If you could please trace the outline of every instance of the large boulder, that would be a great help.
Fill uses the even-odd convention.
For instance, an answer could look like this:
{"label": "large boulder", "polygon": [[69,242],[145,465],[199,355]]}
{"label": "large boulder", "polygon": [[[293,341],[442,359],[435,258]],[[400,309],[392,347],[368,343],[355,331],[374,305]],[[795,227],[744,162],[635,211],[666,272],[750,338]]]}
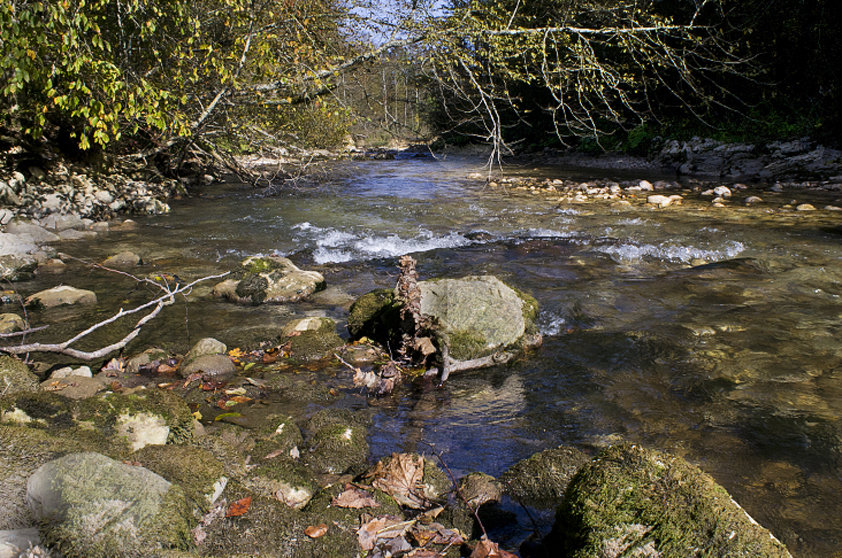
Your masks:
{"label": "large boulder", "polygon": [[576,558],[617,558],[621,556],[674,557],[697,556],[773,557],[790,558],[789,552],[770,532],[758,524],[707,474],[678,457],[632,445],[621,445],[608,448],[579,471],[568,486],[564,501],[557,513],[555,525],[546,542],[553,553]]}
{"label": "large boulder", "polygon": [[508,494],[521,504],[539,508],[553,509],[560,504],[569,483],[579,469],[590,460],[586,453],[572,447],[563,446],[539,452],[515,464],[501,475],[500,480]]}
{"label": "large boulder", "polygon": [[42,534],[45,539],[69,558],[78,557],[98,558],[118,555],[129,557],[158,556],[168,549],[184,549],[190,546],[191,511],[182,490],[160,476],[142,467],[124,464],[94,452],[70,454],[42,465],[29,479],[27,485],[27,498],[34,517],[40,521]]}
{"label": "large boulder", "polygon": [[[484,367],[509,361],[523,349],[540,343],[541,339],[535,324],[538,308],[535,299],[508,286],[494,276],[469,276],[458,279],[438,279],[419,282],[420,298],[420,312],[428,321],[442,360],[444,378],[452,371]],[[391,347],[400,346],[402,327],[400,314],[401,304],[394,292],[379,290],[360,297],[352,306],[348,320],[349,331],[353,337],[366,336]]]}
{"label": "large boulder", "polygon": [[238,278],[226,280],[216,285],[213,290],[215,296],[223,297],[235,302],[249,304],[294,302],[305,298],[317,291],[323,289],[325,285],[324,277],[318,272],[301,270],[288,259],[278,256],[250,257],[242,262]]}

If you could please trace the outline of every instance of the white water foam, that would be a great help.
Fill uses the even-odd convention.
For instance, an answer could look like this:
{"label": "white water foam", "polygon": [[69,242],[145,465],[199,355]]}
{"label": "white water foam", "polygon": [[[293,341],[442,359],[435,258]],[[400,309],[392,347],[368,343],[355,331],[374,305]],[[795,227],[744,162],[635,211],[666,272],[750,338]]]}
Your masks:
{"label": "white water foam", "polygon": [[331,228],[322,228],[305,222],[294,226],[293,229],[301,231],[298,240],[316,245],[312,256],[316,264],[348,262],[354,260],[364,260],[393,257],[411,253],[424,252],[441,248],[450,248],[470,245],[476,243],[460,233],[452,232],[440,236],[422,228],[414,238],[404,238],[396,234],[372,234],[360,233],[356,234]]}
{"label": "white water foam", "polygon": [[717,261],[734,258],[745,250],[745,246],[741,242],[731,241],[720,249],[705,249],[692,246],[676,245],[657,245],[646,244],[642,245],[624,244],[596,247],[595,250],[608,254],[619,263],[631,263],[639,261],[645,258],[653,258],[672,262],[689,263],[696,259],[700,259],[708,261]]}
{"label": "white water foam", "polygon": [[539,331],[542,336],[555,336],[560,334],[566,327],[566,321],[564,317],[553,313],[546,313],[542,312],[539,317],[537,324]]}

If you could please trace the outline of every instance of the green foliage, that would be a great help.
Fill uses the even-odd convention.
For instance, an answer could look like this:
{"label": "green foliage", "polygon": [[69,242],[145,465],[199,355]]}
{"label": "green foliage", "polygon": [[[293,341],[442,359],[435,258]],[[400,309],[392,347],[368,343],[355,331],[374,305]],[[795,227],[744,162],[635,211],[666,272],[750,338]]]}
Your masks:
{"label": "green foliage", "polygon": [[[340,62],[346,49],[337,27],[342,14],[332,0],[317,0],[305,3],[271,0],[258,4],[244,0],[57,0],[15,0],[0,5],[0,84],[0,123],[34,138],[44,135],[69,137],[81,149],[112,147],[122,139],[131,148],[138,142],[165,146],[175,138],[228,129],[240,134],[242,124],[277,124],[279,114],[286,121],[313,122],[307,129],[314,141],[333,141],[331,130],[344,131],[344,116],[333,107],[304,108],[308,100],[326,86],[318,71]],[[297,107],[279,111],[278,106]],[[341,124],[330,126],[332,118]]]}

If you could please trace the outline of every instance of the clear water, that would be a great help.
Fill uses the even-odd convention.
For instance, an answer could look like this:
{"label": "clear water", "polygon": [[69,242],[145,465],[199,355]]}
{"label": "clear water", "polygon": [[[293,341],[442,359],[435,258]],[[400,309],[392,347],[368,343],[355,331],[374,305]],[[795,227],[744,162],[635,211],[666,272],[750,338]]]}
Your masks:
{"label": "clear water", "polygon": [[[481,168],[482,160],[451,159],[443,161],[417,159],[339,164],[322,183],[264,198],[240,184],[217,185],[199,197],[176,202],[170,215],[143,219],[136,231],[106,233],[94,241],[63,243],[60,250],[96,261],[126,248],[142,254],[145,273],[160,269],[190,278],[234,268],[245,255],[278,253],[325,274],[329,285],[353,296],[396,282],[396,256],[412,252],[422,277],[491,273],[534,295],[540,303],[544,347],[510,366],[457,374],[442,388],[407,386],[390,398],[368,402],[357,395],[350,404],[376,409],[370,441],[374,458],[399,450],[441,451],[456,474],[478,469],[495,475],[533,452],[566,443],[592,452],[613,442],[632,441],[680,454],[713,475],[760,522],[782,539],[796,556],[829,556],[842,547],[842,421],[842,218],[831,212],[766,211],[807,195],[760,193],[767,202],[762,208],[711,211],[686,207],[659,211],[643,208],[610,209],[607,205],[562,206],[543,197],[488,187],[464,177]],[[246,308],[210,299],[209,285],[193,292],[190,304],[175,304],[131,346],[138,351],[154,343],[181,352],[200,337],[211,334],[232,346],[277,334],[278,327],[295,315],[324,314],[343,320],[345,310],[328,302]],[[58,280],[98,291],[101,301],[96,309],[70,309],[35,318],[53,323],[45,337],[58,338],[79,325],[147,296],[130,281],[75,266]],[[580,179],[601,176],[605,171],[515,168],[514,172]],[[18,286],[24,292],[56,283],[53,276]],[[350,384],[340,369],[335,369],[331,382]]]}

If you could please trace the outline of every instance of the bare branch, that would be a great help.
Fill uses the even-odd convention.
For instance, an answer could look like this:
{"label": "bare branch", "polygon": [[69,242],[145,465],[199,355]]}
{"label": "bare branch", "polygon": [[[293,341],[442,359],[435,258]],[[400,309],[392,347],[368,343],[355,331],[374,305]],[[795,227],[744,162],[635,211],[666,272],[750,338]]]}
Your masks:
{"label": "bare branch", "polygon": [[[112,316],[93,325],[63,342],[59,343],[32,343],[14,346],[0,347],[0,352],[11,354],[23,354],[31,352],[38,352],[57,353],[88,361],[103,357],[113,352],[121,349],[138,336],[142,327],[157,316],[163,308],[175,302],[175,295],[188,292],[197,284],[208,280],[221,278],[227,276],[229,272],[202,277],[184,285],[177,285],[173,286],[155,284],[164,290],[165,294],[129,310],[121,309]],[[149,312],[142,316],[135,324],[130,332],[119,341],[93,351],[81,351],[70,346],[97,330],[105,326],[113,323],[124,317],[150,309]],[[134,278],[141,283],[145,281],[141,279]]]}

